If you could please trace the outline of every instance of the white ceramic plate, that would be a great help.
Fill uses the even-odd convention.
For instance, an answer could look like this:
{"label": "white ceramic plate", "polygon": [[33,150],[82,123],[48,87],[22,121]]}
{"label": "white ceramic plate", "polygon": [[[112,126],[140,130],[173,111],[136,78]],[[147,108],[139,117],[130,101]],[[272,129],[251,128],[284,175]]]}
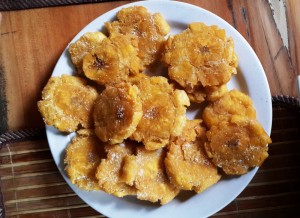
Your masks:
{"label": "white ceramic plate", "polygon": [[[62,175],[75,192],[88,204],[96,210],[109,217],[141,217],[145,218],[150,217],[207,217],[217,212],[237,197],[237,196],[247,185],[256,173],[257,169],[254,169],[245,175],[229,179],[224,179],[201,194],[195,195],[188,193],[182,194],[167,205],[161,206],[137,200],[133,197],[118,198],[100,191],[96,191],[88,192],[80,190],[71,184],[65,173],[63,160],[65,153],[65,148],[75,134],[65,135],[60,133],[52,127],[47,127],[47,135],[51,151],[55,162]],[[171,26],[171,34],[175,34],[184,30],[189,23],[199,21],[206,23],[208,25],[216,25],[226,30],[228,36],[233,37],[235,44],[235,49],[239,58],[239,64],[238,75],[233,77],[230,81],[228,85],[230,89],[235,88],[248,94],[253,99],[257,112],[257,118],[263,126],[267,133],[270,133],[272,121],[272,109],[270,91],[264,71],[255,53],[243,37],[230,25],[219,17],[210,12],[198,7],[184,3],[169,1],[143,1],[125,5],[110,11],[100,16],[85,27],[72,41],[73,42],[86,32],[95,31],[99,31],[103,26],[104,22],[115,19],[116,13],[123,7],[127,7],[135,5],[141,5],[147,8],[151,13],[160,12]],[[66,48],[58,61],[52,76],[58,76],[62,74],[73,74],[74,70],[72,65]],[[194,106],[187,114],[189,118],[194,118],[198,111]]]}

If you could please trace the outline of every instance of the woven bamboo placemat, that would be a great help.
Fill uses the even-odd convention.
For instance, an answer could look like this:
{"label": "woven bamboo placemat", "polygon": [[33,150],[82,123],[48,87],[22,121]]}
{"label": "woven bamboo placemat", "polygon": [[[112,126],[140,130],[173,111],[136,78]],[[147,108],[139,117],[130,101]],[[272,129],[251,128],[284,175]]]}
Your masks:
{"label": "woven bamboo placemat", "polygon": [[115,1],[117,0],[1,0],[0,3],[0,11],[4,11],[19,10],[36,8],[49,7],[55,6],[72,5],[78,4],[93,3]]}
{"label": "woven bamboo placemat", "polygon": [[[45,135],[45,129],[34,129],[8,133],[0,135],[0,145],[2,148],[0,154],[0,182],[2,193],[0,197],[0,217],[97,217],[104,217],[86,204],[76,195],[66,183],[60,174],[53,160]],[[223,209],[212,217],[300,217],[300,176],[299,172],[300,168],[300,109],[299,102],[294,98],[283,96],[273,97],[273,124],[271,136],[273,143],[269,145],[269,157],[258,171],[254,178],[244,191],[233,201]]]}

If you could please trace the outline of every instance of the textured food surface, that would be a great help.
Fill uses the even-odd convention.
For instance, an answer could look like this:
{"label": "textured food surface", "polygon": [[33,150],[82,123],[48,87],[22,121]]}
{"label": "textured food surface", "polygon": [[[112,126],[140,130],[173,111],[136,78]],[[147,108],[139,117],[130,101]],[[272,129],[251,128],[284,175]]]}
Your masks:
{"label": "textured food surface", "polygon": [[207,133],[208,141],[205,145],[205,148],[208,155],[212,160],[214,164],[223,169],[226,174],[241,175],[247,173],[249,169],[261,165],[268,156],[268,149],[267,144],[271,143],[271,139],[264,130],[262,126],[255,120],[239,115],[233,115],[229,121],[222,121],[216,125],[213,126]]}
{"label": "textured food surface", "polygon": [[149,13],[145,7],[139,6],[132,7],[126,8],[120,10],[117,14],[117,21],[109,22],[105,23],[105,25],[108,30],[110,37],[116,35],[121,34],[129,36],[133,40],[133,44],[138,48],[138,56],[142,61],[141,63],[143,68],[151,64],[160,59],[163,47],[165,40],[164,36],[166,36],[170,31],[170,27],[161,14],[157,13],[153,14]]}
{"label": "textured food surface", "polygon": [[143,114],[142,109],[142,104],[141,100],[139,96],[139,90],[135,85],[131,85],[127,83],[123,83],[115,86],[107,86],[105,90],[101,93],[95,104],[93,115],[95,124],[95,132],[98,137],[104,142],[108,142],[112,144],[121,143],[125,139],[132,135],[136,128]]}
{"label": "textured food surface", "polygon": [[209,127],[216,125],[224,120],[226,120],[225,121],[230,119],[232,115],[239,115],[247,117],[251,119],[255,119],[256,117],[256,112],[252,101],[250,97],[247,95],[237,90],[231,90],[223,95],[222,97],[208,105],[204,110],[202,116],[205,124]]}
{"label": "textured food surface", "polygon": [[136,191],[135,187],[130,186],[126,184],[122,177],[122,167],[124,163],[124,159],[127,155],[131,155],[134,150],[134,145],[130,142],[124,142],[124,143],[112,145],[108,144],[104,147],[107,153],[107,158],[101,160],[96,172],[96,177],[98,180],[98,184],[101,190],[114,195],[118,197],[122,197],[128,195],[135,195]]}
{"label": "textured food surface", "polygon": [[83,70],[82,69],[83,62],[83,58],[106,37],[102,32],[87,32],[82,36],[75,42],[70,44],[69,49],[69,51],[72,62],[76,68],[78,73],[82,75]]}
{"label": "textured food surface", "polygon": [[160,201],[161,204],[165,204],[172,200],[179,192],[179,188],[178,188],[170,182],[165,172],[164,161],[165,156],[166,152],[164,149],[160,149],[153,151],[149,151],[142,147],[137,147],[137,155],[133,156],[128,156],[125,160],[123,174],[127,184],[132,185],[137,188],[137,198],[143,200],[154,202]]}
{"label": "textured food surface", "polygon": [[87,80],[78,77],[66,75],[62,75],[61,77],[51,77],[42,92],[42,100],[38,102],[38,108],[43,117],[44,120],[47,125],[52,125],[61,131],[66,132],[72,132],[77,130],[81,126],[85,128],[90,128],[93,126],[92,111],[94,104],[98,94],[95,88],[87,85],[86,86]]}
{"label": "textured food surface", "polygon": [[204,100],[205,94],[203,87],[218,86],[226,84],[230,79],[232,74],[237,74],[236,68],[238,59],[234,51],[234,44],[232,38],[227,38],[226,35],[225,30],[221,29],[216,26],[208,26],[203,23],[197,22],[199,23],[191,23],[187,29],[181,33],[169,37],[165,46],[165,51],[163,57],[163,61],[168,65],[168,73],[171,79],[177,82],[180,86],[184,88],[191,97],[191,101],[200,102]]}
{"label": "textured food surface", "polygon": [[86,190],[99,190],[98,180],[96,179],[95,174],[97,168],[100,162],[101,158],[105,157],[105,153],[103,148],[103,144],[95,135],[92,130],[84,130],[78,132],[77,135],[73,138],[71,143],[67,146],[66,151],[66,155],[64,161],[66,165],[65,169],[69,178],[70,178],[71,183],[76,185],[80,188]]}
{"label": "textured food surface", "polygon": [[140,60],[137,56],[137,49],[132,45],[129,37],[122,35],[116,35],[113,37],[103,39],[94,49],[92,49],[83,59],[83,67],[84,75],[88,78],[96,82],[101,85],[110,85],[117,84],[121,82],[126,82],[129,76],[139,73],[140,69]]}
{"label": "textured food surface", "polygon": [[216,167],[207,156],[204,147],[204,143],[206,140],[206,132],[205,128],[200,125],[201,120],[188,120],[183,132],[180,136],[176,137],[171,141],[167,155],[165,159],[165,165],[167,173],[172,183],[184,190],[193,190],[199,193],[203,191],[209,187],[217,182],[221,177]]}
{"label": "textured food surface", "polygon": [[138,125],[136,130],[130,138],[139,142],[143,142],[147,150],[154,150],[165,146],[169,141],[171,136],[179,135],[182,131],[186,121],[186,107],[190,105],[189,99],[184,91],[175,89],[169,84],[167,79],[163,77],[149,77],[145,75],[140,75],[130,80],[130,82],[138,87],[140,91],[140,96],[142,101],[143,115]]}

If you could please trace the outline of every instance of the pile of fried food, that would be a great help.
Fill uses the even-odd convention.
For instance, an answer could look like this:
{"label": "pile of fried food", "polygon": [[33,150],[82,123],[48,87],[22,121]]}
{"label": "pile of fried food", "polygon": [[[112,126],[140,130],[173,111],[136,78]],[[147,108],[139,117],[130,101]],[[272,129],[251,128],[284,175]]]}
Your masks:
{"label": "pile of fried food", "polygon": [[[227,38],[224,30],[214,26],[208,26],[203,23],[192,23],[183,32],[165,39],[171,28],[160,13],[151,14],[144,7],[135,6],[120,10],[117,14],[117,21],[104,23],[109,35],[107,36],[100,32],[88,32],[69,46],[70,57],[77,71],[77,76],[64,75],[50,78],[42,93],[42,100],[37,104],[46,124],[68,133],[76,131],[76,135],[66,149],[65,161],[67,174],[72,183],[85,190],[101,190],[119,197],[130,195],[136,195],[138,199],[165,204],[171,201],[182,190],[193,190],[200,193],[220,180],[222,174],[235,175],[245,174],[253,167],[260,166],[267,157],[268,144],[271,140],[257,120],[253,103],[248,96],[236,90],[229,91],[226,86],[232,75],[237,73],[238,58],[235,52],[232,38]],[[188,120],[185,113],[191,102],[207,102],[201,119]],[[149,76],[143,71],[163,62],[168,69],[168,76]]]}

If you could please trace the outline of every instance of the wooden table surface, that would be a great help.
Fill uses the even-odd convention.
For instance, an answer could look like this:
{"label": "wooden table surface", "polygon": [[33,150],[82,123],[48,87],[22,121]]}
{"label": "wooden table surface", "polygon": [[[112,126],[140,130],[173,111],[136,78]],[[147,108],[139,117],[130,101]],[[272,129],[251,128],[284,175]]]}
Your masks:
{"label": "wooden table surface", "polygon": [[[55,7],[15,11],[2,12],[2,20],[0,30],[0,133],[9,130],[14,130],[45,126],[37,110],[36,102],[41,98],[41,91],[49,78],[59,57],[72,38],[88,23],[100,15],[116,7],[131,2],[129,1],[116,1],[112,2]],[[297,97],[296,78],[300,71],[300,60],[299,56],[300,46],[300,23],[296,16],[300,9],[300,1],[294,0],[286,0],[286,8],[288,32],[288,47],[284,46],[281,36],[276,26],[269,3],[264,0],[251,1],[241,0],[234,1],[230,0],[185,0],[185,2],[199,6],[212,12],[221,17],[237,29],[245,38],[255,51],[263,66],[267,77],[272,95],[287,95]]]}

